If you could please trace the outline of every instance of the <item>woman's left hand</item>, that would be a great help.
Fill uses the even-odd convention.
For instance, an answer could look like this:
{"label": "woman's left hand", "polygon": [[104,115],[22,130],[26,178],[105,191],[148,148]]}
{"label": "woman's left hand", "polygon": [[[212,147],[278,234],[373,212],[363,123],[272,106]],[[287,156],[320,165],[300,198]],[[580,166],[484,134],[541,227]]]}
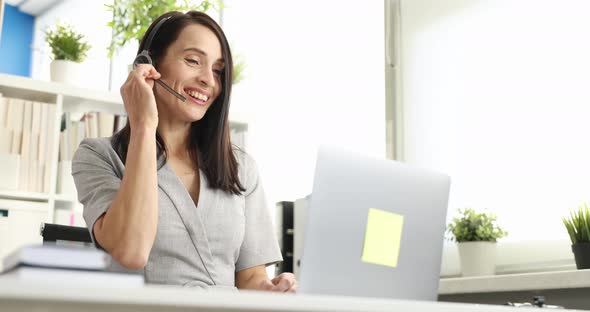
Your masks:
{"label": "woman's left hand", "polygon": [[297,288],[297,282],[294,274],[290,273],[282,273],[271,280],[272,284],[274,285],[271,291],[284,292],[296,292]]}

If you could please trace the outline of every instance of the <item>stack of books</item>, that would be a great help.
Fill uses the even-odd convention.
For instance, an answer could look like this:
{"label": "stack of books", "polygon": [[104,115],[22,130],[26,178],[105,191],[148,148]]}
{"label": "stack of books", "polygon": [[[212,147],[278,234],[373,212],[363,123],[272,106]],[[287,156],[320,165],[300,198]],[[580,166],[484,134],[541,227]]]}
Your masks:
{"label": "stack of books", "polygon": [[121,130],[127,124],[127,117],[103,112],[90,112],[82,114],[76,113],[64,112],[61,118],[59,145],[59,161],[71,160],[74,153],[81,141],[85,138],[109,137]]}
{"label": "stack of books", "polygon": [[144,286],[144,275],[113,272],[106,271],[110,257],[103,251],[89,246],[48,245],[23,246],[3,259],[3,270],[0,276],[0,282],[4,281],[8,282],[17,281],[39,283],[103,286],[120,286]]}
{"label": "stack of books", "polygon": [[2,171],[9,173],[0,182],[1,189],[46,193],[50,191],[51,156],[54,149],[54,134],[56,104],[29,101],[22,99],[5,97],[0,94],[0,167]]}

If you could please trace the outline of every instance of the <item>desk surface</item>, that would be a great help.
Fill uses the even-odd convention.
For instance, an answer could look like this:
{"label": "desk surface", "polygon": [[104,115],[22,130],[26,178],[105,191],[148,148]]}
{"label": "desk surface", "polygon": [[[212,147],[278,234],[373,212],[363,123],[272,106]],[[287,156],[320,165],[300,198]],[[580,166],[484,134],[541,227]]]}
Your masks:
{"label": "desk surface", "polygon": [[[258,292],[207,291],[169,286],[147,286],[139,288],[87,287],[0,282],[0,304],[3,312],[18,311],[52,311],[59,312],[82,311],[139,311],[143,312],[162,311],[410,311],[463,312],[514,311],[513,307],[465,304],[409,301],[347,297],[282,294]],[[519,311],[532,311],[529,309],[519,309]]]}
{"label": "desk surface", "polygon": [[590,288],[590,270],[573,270],[569,271],[561,271],[500,275],[476,277],[448,278],[441,279],[439,287],[439,295],[445,295],[475,293],[508,292],[511,291],[525,291],[536,290],[559,289],[586,288]]}

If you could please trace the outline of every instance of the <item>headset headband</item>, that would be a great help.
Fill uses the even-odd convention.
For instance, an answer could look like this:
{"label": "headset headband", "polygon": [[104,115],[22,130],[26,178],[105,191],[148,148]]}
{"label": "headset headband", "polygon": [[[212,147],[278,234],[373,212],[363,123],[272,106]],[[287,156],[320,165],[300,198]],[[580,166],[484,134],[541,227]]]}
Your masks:
{"label": "headset headband", "polygon": [[162,19],[157,23],[149,34],[144,44],[144,48],[136,57],[134,61],[134,66],[138,64],[152,64],[153,66],[153,62],[150,55],[149,54],[149,50],[151,46],[152,41],[159,29],[166,21],[172,17],[173,16],[169,16],[167,17]]}

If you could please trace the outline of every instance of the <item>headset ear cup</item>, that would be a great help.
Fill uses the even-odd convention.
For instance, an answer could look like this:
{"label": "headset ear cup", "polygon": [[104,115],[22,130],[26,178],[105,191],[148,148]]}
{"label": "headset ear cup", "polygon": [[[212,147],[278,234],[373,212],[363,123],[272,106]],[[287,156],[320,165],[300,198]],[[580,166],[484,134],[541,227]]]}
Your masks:
{"label": "headset ear cup", "polygon": [[148,64],[153,65],[153,62],[150,56],[149,57],[149,53],[147,50],[143,50],[140,54],[137,55],[133,63],[134,67],[135,67],[139,64]]}

